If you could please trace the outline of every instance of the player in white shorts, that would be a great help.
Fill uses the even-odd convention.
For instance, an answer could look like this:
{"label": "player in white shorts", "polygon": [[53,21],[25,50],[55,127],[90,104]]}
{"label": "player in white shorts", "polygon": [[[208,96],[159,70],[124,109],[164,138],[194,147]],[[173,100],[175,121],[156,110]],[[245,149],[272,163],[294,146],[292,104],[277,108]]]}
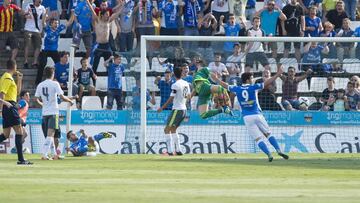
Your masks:
{"label": "player in white shorts", "polygon": [[[157,110],[160,112],[164,109],[171,103],[173,103],[172,111],[168,118],[166,127],[164,128],[165,136],[166,134],[167,152],[165,154],[170,156],[175,155],[183,155],[180,149],[180,145],[179,136],[177,133],[177,129],[186,116],[186,105],[188,98],[189,100],[191,95],[189,83],[182,79],[181,80],[182,74],[182,69],[179,67],[175,67],[173,71],[176,79],[176,81],[171,87],[171,93],[169,98],[164,105]],[[175,152],[173,152],[173,144],[175,147]]]}
{"label": "player in white shorts", "polygon": [[258,101],[257,92],[273,82],[278,77],[284,72],[281,66],[279,66],[276,75],[267,80],[263,83],[254,84],[253,74],[248,72],[242,74],[241,78],[242,80],[242,86],[230,86],[226,83],[221,81],[216,75],[212,75],[216,82],[220,83],[223,87],[228,89],[231,93],[232,92],[236,93],[241,109],[241,111],[245,125],[248,129],[248,133],[254,138],[258,146],[268,157],[269,162],[272,162],[273,158],[268,148],[263,139],[263,135],[267,138],[270,143],[275,149],[278,154],[285,159],[287,159],[290,157],[282,152],[275,137],[271,135],[270,131],[269,126],[264,117]]}

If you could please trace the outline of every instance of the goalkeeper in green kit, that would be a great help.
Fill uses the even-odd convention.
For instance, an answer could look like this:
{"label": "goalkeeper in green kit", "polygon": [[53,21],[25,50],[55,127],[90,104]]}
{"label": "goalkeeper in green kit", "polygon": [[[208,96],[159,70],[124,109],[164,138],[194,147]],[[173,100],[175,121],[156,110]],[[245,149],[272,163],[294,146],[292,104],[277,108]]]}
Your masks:
{"label": "goalkeeper in green kit", "polygon": [[[206,67],[200,67],[195,74],[193,78],[193,86],[195,91],[192,95],[192,97],[196,91],[198,95],[198,101],[197,106],[201,118],[204,119],[214,116],[220,113],[224,113],[229,114],[233,117],[233,113],[230,108],[230,98],[226,90],[222,86],[218,85],[211,84],[210,79],[211,74],[210,70]],[[209,102],[214,98],[215,108],[210,110],[209,109]],[[202,60],[197,62],[202,63]]]}

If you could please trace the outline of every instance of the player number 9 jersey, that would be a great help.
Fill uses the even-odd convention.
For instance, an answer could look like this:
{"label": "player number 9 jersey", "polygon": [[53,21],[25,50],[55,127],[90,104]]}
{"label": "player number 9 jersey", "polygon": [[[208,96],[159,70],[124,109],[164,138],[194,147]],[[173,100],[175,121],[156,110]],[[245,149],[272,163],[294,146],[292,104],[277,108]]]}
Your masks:
{"label": "player number 9 jersey", "polygon": [[259,104],[257,95],[258,91],[264,88],[264,84],[262,83],[259,83],[250,85],[234,86],[229,86],[229,91],[235,93],[236,95],[241,108],[242,116],[252,115],[261,114],[261,108]]}

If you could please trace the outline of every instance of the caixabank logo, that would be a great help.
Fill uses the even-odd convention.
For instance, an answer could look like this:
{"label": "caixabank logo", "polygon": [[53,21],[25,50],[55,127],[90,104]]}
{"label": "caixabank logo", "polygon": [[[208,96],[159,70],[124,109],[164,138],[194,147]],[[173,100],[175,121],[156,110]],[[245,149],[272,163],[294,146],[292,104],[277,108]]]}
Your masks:
{"label": "caixabank logo", "polygon": [[346,140],[340,139],[340,138],[336,133],[330,132],[325,132],[318,134],[315,139],[315,146],[319,153],[360,153],[360,141],[359,136],[355,135],[355,136],[348,137]]}

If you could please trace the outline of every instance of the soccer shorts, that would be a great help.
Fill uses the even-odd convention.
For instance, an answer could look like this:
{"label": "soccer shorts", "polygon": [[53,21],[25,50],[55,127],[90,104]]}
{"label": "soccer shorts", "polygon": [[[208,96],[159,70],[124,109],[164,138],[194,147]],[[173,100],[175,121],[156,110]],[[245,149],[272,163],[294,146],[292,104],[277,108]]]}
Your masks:
{"label": "soccer shorts", "polygon": [[259,114],[255,114],[257,115],[248,115],[243,117],[244,122],[250,136],[252,136],[255,140],[263,135],[267,135],[271,134],[271,132],[268,124],[263,115]]}
{"label": "soccer shorts", "polygon": [[165,126],[172,127],[179,127],[181,123],[184,119],[186,115],[186,110],[172,110],[171,114],[169,116],[167,121],[167,125]]}
{"label": "soccer shorts", "polygon": [[59,116],[57,115],[46,115],[48,116],[43,116],[42,123],[42,129],[45,137],[47,137],[48,128],[49,129],[54,129],[55,131],[56,132],[59,128]]}
{"label": "soccer shorts", "polygon": [[210,104],[209,103],[211,99],[211,83],[207,80],[202,80],[204,81],[199,81],[195,82],[196,86],[195,89],[198,94],[198,106],[206,104]]}
{"label": "soccer shorts", "polygon": [[12,104],[12,107],[9,108],[5,105],[3,105],[2,113],[2,117],[3,119],[2,124],[3,128],[7,128],[19,125],[21,124],[21,120],[19,115],[18,110],[16,107],[16,103],[11,101],[7,101]]}

